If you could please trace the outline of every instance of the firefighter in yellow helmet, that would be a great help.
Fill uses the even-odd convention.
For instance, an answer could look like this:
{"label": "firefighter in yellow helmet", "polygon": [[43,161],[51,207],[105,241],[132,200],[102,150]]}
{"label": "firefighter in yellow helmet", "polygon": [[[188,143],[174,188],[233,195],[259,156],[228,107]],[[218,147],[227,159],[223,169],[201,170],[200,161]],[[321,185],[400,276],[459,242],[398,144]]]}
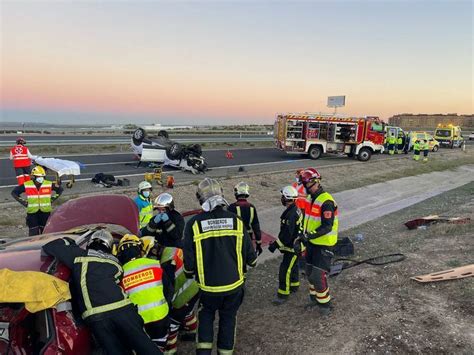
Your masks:
{"label": "firefighter in yellow helmet", "polygon": [[173,286],[169,281],[158,260],[142,257],[142,241],[135,235],[125,234],[119,242],[117,257],[123,266],[124,275],[121,284],[132,303],[136,305],[139,313],[143,320],[145,329],[155,344],[163,351],[166,345],[169,323],[168,313],[173,295]]}
{"label": "firefighter in yellow helmet", "polygon": [[219,327],[217,343],[218,353],[229,354],[233,353],[235,338],[236,316],[243,299],[243,289],[245,278],[246,266],[256,266],[257,258],[249,236],[242,220],[233,213],[224,209],[227,205],[220,183],[213,179],[207,178],[199,183],[196,194],[203,211],[192,217],[186,224],[184,235],[184,273],[189,278],[195,277],[201,290],[198,318],[197,354],[211,354],[213,346],[215,313],[219,312]]}
{"label": "firefighter in yellow helmet", "polygon": [[244,182],[240,182],[234,186],[234,194],[236,201],[228,206],[228,210],[236,214],[241,218],[244,223],[246,229],[251,239],[255,240],[256,246],[257,255],[260,255],[263,251],[261,244],[261,233],[259,221],[257,211],[254,205],[247,200],[250,195],[250,188],[248,184]]}
{"label": "firefighter in yellow helmet", "polygon": [[[63,190],[61,186],[57,185],[50,181],[45,179],[46,174],[44,168],[40,166],[37,166],[32,169],[31,174],[32,179],[19,186],[15,187],[11,193],[12,197],[24,206],[26,207],[27,211],[26,223],[29,229],[29,236],[37,235],[42,233],[48,219],[52,210],[52,203],[62,194]],[[26,199],[20,197],[24,192],[26,196]]]}

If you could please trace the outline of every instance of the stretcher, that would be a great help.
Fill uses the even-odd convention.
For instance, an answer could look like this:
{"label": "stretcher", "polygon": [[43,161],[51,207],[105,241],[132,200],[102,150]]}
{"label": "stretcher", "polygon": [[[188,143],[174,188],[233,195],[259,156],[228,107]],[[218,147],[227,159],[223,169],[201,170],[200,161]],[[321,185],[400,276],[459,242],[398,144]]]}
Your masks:
{"label": "stretcher", "polygon": [[45,158],[39,157],[35,159],[35,163],[54,173],[56,177],[56,183],[60,184],[65,181],[67,188],[71,188],[75,181],[75,176],[80,176],[81,165],[80,163],[72,161],[54,158]]}

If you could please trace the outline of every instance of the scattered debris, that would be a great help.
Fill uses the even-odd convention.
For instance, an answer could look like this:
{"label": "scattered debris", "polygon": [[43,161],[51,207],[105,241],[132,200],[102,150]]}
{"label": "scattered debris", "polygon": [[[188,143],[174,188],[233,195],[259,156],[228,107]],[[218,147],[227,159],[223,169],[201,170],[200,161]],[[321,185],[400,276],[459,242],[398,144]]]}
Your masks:
{"label": "scattered debris", "polygon": [[420,282],[431,282],[451,280],[469,277],[474,275],[474,264],[468,265],[443,271],[433,273],[429,274],[411,277],[410,279]]}
{"label": "scattered debris", "polygon": [[470,218],[456,217],[448,217],[435,215],[431,215],[426,217],[411,220],[405,223],[405,226],[409,229],[416,229],[425,226],[425,227],[432,224],[440,223],[463,224],[470,223]]}
{"label": "scattered debris", "polygon": [[242,166],[241,165],[238,169],[238,172],[245,172],[246,171],[244,167]]}
{"label": "scattered debris", "polygon": [[261,185],[266,187],[270,187],[270,184],[269,183],[265,181],[261,181],[260,183]]}
{"label": "scattered debris", "polygon": [[354,237],[354,241],[359,242],[359,241],[363,241],[364,239],[364,235],[362,234],[356,234]]}

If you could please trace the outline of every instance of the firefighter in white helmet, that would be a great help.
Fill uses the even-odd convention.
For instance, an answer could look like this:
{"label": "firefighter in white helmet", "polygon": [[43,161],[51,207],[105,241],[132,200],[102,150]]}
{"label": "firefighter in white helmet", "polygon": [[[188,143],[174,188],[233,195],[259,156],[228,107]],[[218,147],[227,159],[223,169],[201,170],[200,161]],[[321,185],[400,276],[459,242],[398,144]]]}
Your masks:
{"label": "firefighter in white helmet", "polygon": [[277,248],[284,255],[279,270],[279,286],[276,299],[272,302],[277,305],[282,304],[288,300],[290,293],[297,291],[300,284],[299,280],[298,255],[294,248],[295,239],[298,238],[299,228],[302,218],[301,210],[297,207],[296,202],[298,196],[298,192],[294,186],[286,186],[281,191],[281,202],[286,208],[280,217],[280,231],[277,239],[269,245],[269,251],[273,253]]}
{"label": "firefighter in white helmet", "polygon": [[[48,219],[52,210],[52,204],[61,194],[63,190],[61,186],[45,179],[46,172],[43,167],[37,166],[32,169],[31,174],[32,180],[25,181],[23,185],[15,187],[11,193],[13,198],[26,207],[27,211],[26,223],[29,228],[29,236],[37,235],[42,233]],[[26,196],[26,199],[20,197],[24,192]]]}
{"label": "firefighter in white helmet", "polygon": [[249,190],[250,189],[248,184],[244,182],[240,182],[234,186],[234,195],[237,201],[229,205],[228,210],[234,213],[243,220],[244,224],[249,235],[256,243],[256,250],[258,256],[263,252],[261,245],[261,233],[257,211],[254,205],[247,200],[250,195]]}
{"label": "firefighter in white helmet", "polygon": [[153,216],[153,205],[151,197],[152,187],[150,183],[146,181],[142,181],[138,186],[137,194],[138,194],[134,201],[138,207],[140,228],[146,227],[149,222]]}
{"label": "firefighter in white helmet", "polygon": [[175,208],[174,201],[172,195],[168,193],[161,193],[154,201],[153,207],[157,212],[155,216],[151,218],[147,226],[141,229],[142,236],[154,236],[156,242],[165,247],[173,247],[182,248],[182,241],[185,222],[183,217]]}

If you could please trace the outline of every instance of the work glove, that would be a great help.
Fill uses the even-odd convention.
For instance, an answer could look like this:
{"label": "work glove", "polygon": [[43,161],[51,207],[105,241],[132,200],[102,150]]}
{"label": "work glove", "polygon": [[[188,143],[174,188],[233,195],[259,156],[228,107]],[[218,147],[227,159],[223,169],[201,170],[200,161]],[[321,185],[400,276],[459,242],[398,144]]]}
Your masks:
{"label": "work glove", "polygon": [[295,241],[296,243],[296,240],[300,240],[298,241],[302,243],[302,244],[306,246],[309,241],[309,237],[308,234],[304,233],[300,233]]}
{"label": "work glove", "polygon": [[256,243],[256,248],[257,256],[261,255],[263,251],[261,244],[262,243]]}
{"label": "work glove", "polygon": [[163,222],[167,222],[169,219],[169,217],[167,213],[165,212],[160,214],[162,215],[161,219]]}
{"label": "work glove", "polygon": [[268,248],[268,250],[272,253],[276,252],[275,251],[278,247],[278,245],[276,241],[275,241],[271,243],[270,244]]}
{"label": "work glove", "polygon": [[163,213],[159,213],[154,217],[154,221],[157,225],[161,220],[162,222]]}
{"label": "work glove", "polygon": [[302,251],[302,244],[300,240],[298,239],[296,239],[293,245],[293,248],[296,254],[300,254]]}

